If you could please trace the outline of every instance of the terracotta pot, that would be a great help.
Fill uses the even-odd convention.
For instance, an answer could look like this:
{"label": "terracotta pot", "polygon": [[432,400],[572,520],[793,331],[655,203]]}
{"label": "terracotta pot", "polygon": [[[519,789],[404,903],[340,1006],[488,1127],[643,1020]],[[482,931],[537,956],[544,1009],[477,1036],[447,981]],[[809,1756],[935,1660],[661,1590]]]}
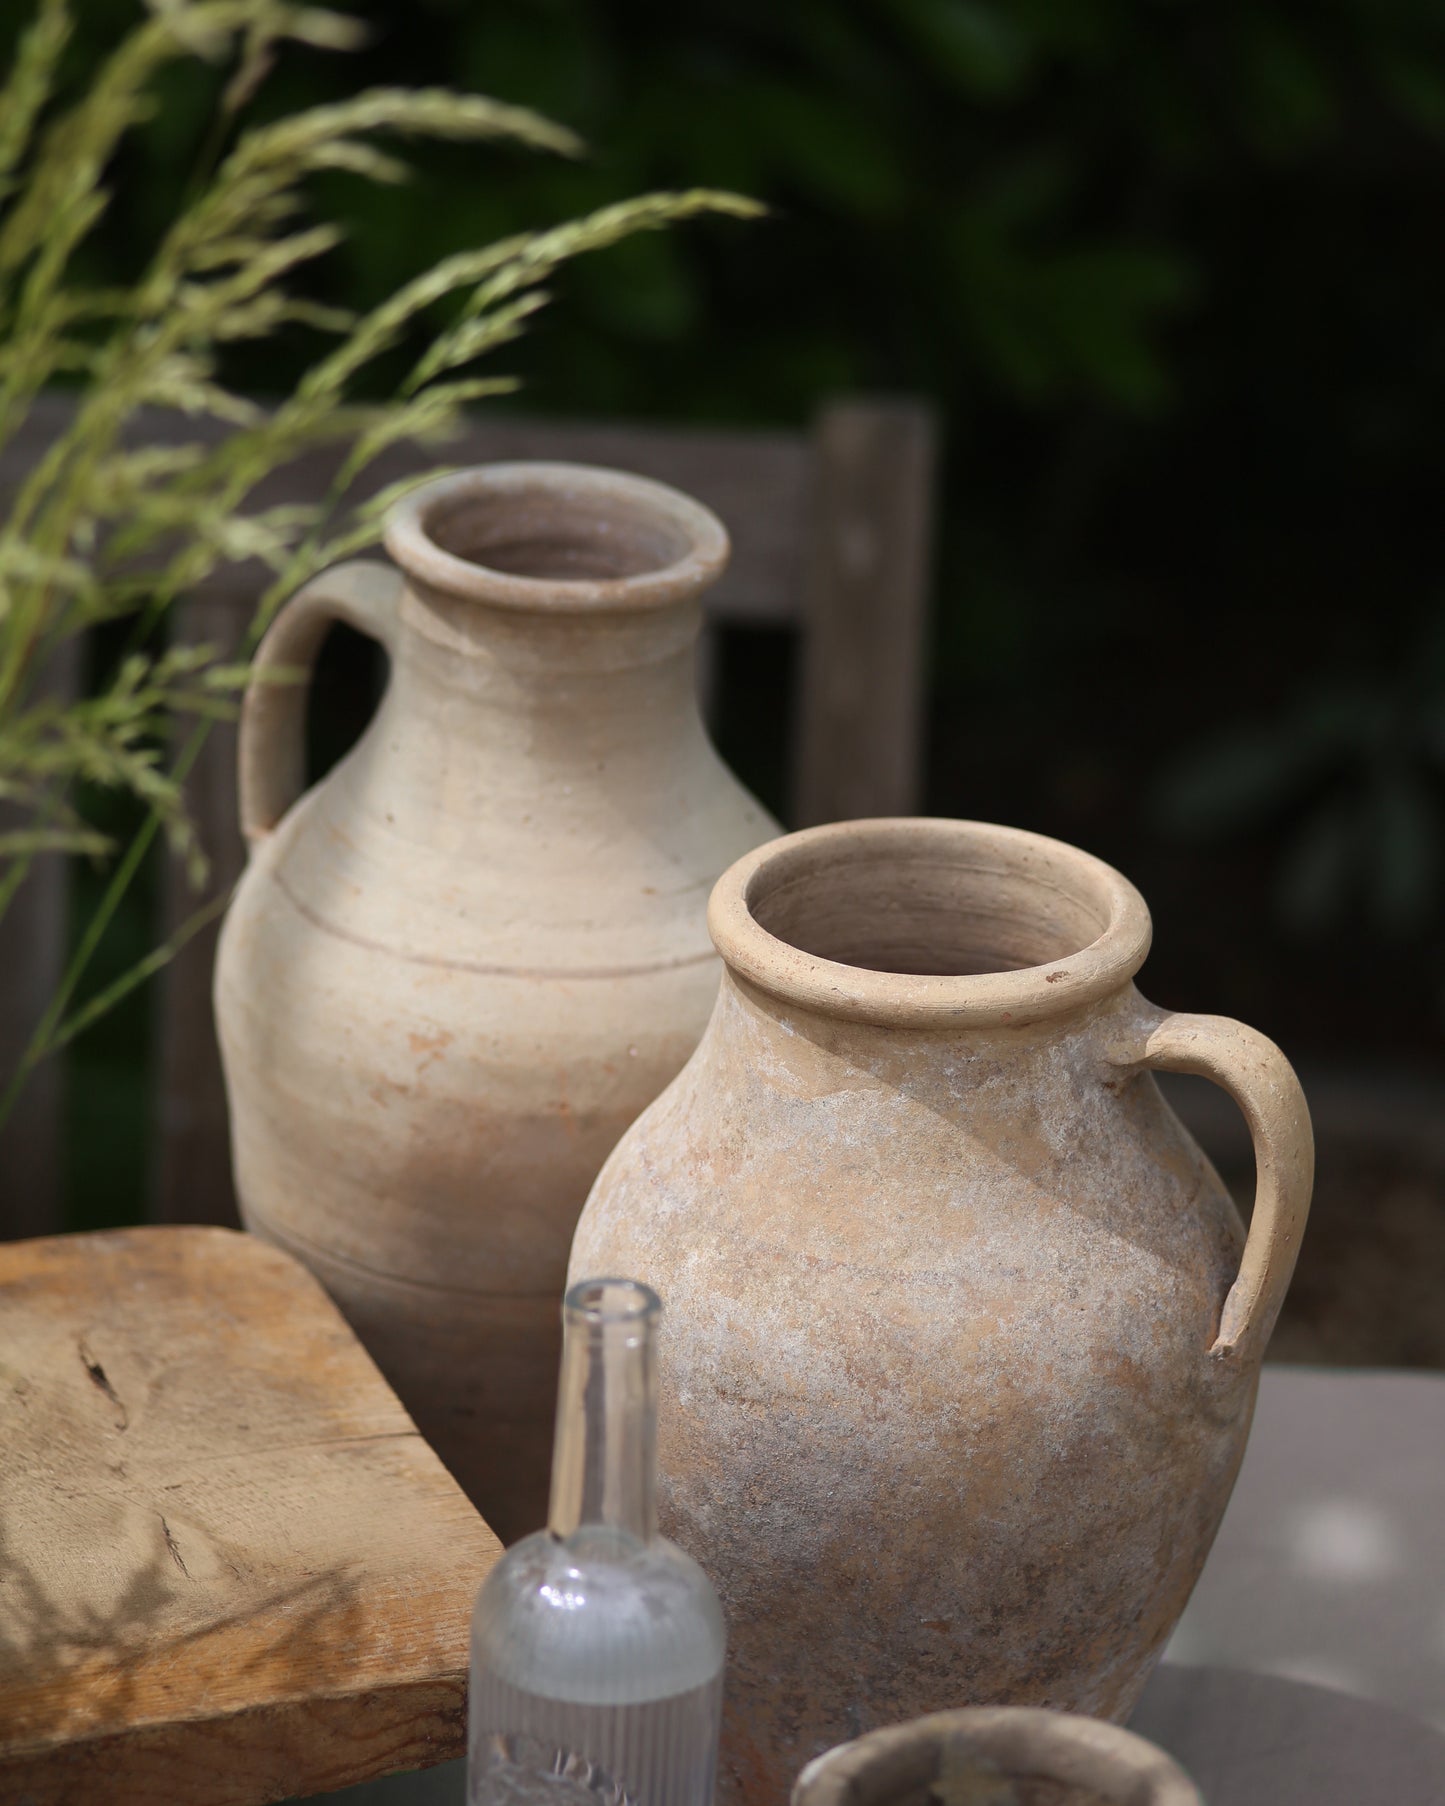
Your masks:
{"label": "terracotta pot", "polygon": [[[1293,1266],[1311,1187],[1313,1143],[1294,1074],[1271,1042],[1237,1023],[1155,1009],[1131,985],[1151,938],[1144,900],[1118,873],[1082,852],[1029,833],[965,822],[902,820],[825,827],[784,838],[741,859],[714,889],[708,920],[727,969],[707,1035],[678,1079],[628,1132],[598,1178],[573,1242],[572,1273],[627,1272],[658,1290],[670,1313],[659,1429],[663,1528],[704,1565],[725,1599],[732,1653],[720,1799],[769,1806],[807,1758],[869,1726],[956,1704],[1019,1703],[1122,1716],[1135,1700],[1202,1567],[1243,1454],[1261,1357]],[[1247,1246],[1228,1194],[1157,1092],[1150,1068],[1205,1073],[1234,1094],[1253,1127],[1260,1189]]]}
{"label": "terracotta pot", "polygon": [[285,607],[261,647],[258,667],[309,667],[330,624],[341,619],[383,642],[392,679],[374,721],[347,759],[299,802],[305,692],[295,684],[255,683],[245,699],[240,746],[242,811],[252,857],[226,922],[217,965],[216,1006],[229,1093],[237,1186],[246,1225],[305,1260],[339,1303],[422,1429],[506,1541],[544,1522],[566,1249],[587,1189],[618,1135],[681,1067],[706,1024],[720,972],[705,931],[706,895],[721,869],[776,828],[719,761],[697,715],[692,661],[702,592],[725,565],[728,538],[713,514],[671,489],[637,478],[566,465],[518,464],[475,469],[425,485],[391,512],[385,542],[395,564],[349,563],[324,574]]}
{"label": "terracotta pot", "polygon": [[834,1750],[809,1765],[793,1790],[791,1806],[1204,1806],[1188,1776],[1160,1749],[1133,1733],[1096,1720],[1035,1708],[964,1708],[876,1732]]}

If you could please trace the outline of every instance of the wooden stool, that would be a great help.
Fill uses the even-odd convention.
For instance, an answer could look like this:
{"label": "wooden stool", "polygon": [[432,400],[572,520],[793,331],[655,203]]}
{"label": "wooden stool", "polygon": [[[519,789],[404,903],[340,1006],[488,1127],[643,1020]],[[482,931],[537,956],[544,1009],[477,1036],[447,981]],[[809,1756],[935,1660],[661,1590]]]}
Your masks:
{"label": "wooden stool", "polygon": [[475,1591],[500,1551],[497,1541],[433,1454],[317,1282],[284,1254],[225,1229],[161,1227],[0,1245],[0,1797],[10,1806],[252,1806],[450,1759],[464,1752],[468,1619]]}

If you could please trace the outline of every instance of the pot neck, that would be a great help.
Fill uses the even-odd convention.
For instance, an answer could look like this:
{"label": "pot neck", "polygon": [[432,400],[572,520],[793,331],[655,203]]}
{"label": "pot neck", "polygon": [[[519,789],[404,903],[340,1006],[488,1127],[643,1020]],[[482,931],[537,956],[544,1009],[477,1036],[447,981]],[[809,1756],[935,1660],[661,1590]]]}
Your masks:
{"label": "pot neck", "polygon": [[941,1106],[970,1087],[974,1077],[1007,1062],[1013,1084],[1049,1084],[1058,1076],[1057,1055],[1061,1045],[1084,1041],[1110,1044],[1119,1020],[1133,1021],[1142,1003],[1132,981],[1124,981],[1116,990],[1069,1011],[1015,1023],[913,1022],[886,1024],[843,1011],[785,1000],[725,965],[717,1021],[726,1038],[741,1031],[775,1075],[802,1059],[805,1068],[820,1052],[847,1069],[870,1073],[880,1082],[915,1095],[936,1093]]}
{"label": "pot neck", "polygon": [[[591,722],[605,745],[662,751],[676,733],[699,733],[693,696],[692,650],[701,622],[700,598],[727,563],[728,535],[707,509],[672,489],[639,477],[568,464],[517,463],[484,466],[435,479],[403,498],[388,518],[385,545],[406,578],[393,688],[413,719],[422,710],[462,732],[486,733],[485,721],[518,718],[545,738],[550,722],[565,721],[575,740],[579,721]],[[463,724],[467,706],[476,705],[478,726]]]}
{"label": "pot neck", "polygon": [[611,609],[565,612],[493,604],[483,598],[461,596],[433,587],[409,574],[401,611],[405,650],[444,668],[459,664],[462,674],[484,685],[489,679],[542,687],[559,678],[606,678],[629,670],[644,673],[690,655],[701,627],[701,589],[683,595],[666,605],[641,611]]}
{"label": "pot neck", "polygon": [[694,649],[702,617],[696,596],[640,614],[554,614],[496,607],[430,589],[411,581],[405,596],[389,701],[406,720],[426,716],[447,732],[478,740],[503,739],[515,746],[519,739],[539,753],[585,762],[628,756],[663,759],[679,741],[691,741],[704,733],[696,703]]}

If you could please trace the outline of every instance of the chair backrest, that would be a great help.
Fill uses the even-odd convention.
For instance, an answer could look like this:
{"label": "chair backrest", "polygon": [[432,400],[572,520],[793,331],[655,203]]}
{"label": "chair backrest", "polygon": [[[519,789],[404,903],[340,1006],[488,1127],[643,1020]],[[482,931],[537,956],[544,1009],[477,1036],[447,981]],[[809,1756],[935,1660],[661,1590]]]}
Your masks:
{"label": "chair backrest", "polygon": [[[708,636],[730,625],[780,626],[801,634],[792,722],[789,824],[914,812],[919,808],[923,670],[931,548],[936,435],[933,414],[919,400],[842,400],[824,411],[811,432],[700,430],[512,418],[478,419],[441,450],[400,447],[369,473],[368,490],[430,465],[542,458],[605,465],[657,478],[700,498],[723,519],[734,542],[730,567],[707,599],[703,669],[709,669]],[[209,1000],[215,929],[197,935],[165,970],[158,994],[158,1154],[153,1173],[152,1215],[161,1221],[234,1222],[224,1095]],[[212,888],[230,887],[245,859],[235,811],[235,731],[213,731],[191,778],[191,803],[212,863]],[[244,632],[261,578],[258,570],[233,566],[178,608],[173,631],[188,641],[234,646]],[[37,970],[34,922],[23,920],[0,929],[0,997],[23,972],[39,996],[55,972]],[[331,482],[335,463],[320,456],[294,465],[270,481],[256,501],[320,500]],[[57,1205],[42,1173],[20,1214],[0,1176],[0,1237],[56,1226]],[[28,1142],[37,1150],[58,1132],[57,1101],[36,1093],[27,1112]],[[166,932],[193,914],[199,900],[168,867]],[[31,1002],[0,1017],[0,1073],[8,1069]],[[32,915],[54,919],[56,877]],[[38,444],[56,427],[49,415],[34,428]],[[156,422],[155,436],[175,437],[175,424]]]}

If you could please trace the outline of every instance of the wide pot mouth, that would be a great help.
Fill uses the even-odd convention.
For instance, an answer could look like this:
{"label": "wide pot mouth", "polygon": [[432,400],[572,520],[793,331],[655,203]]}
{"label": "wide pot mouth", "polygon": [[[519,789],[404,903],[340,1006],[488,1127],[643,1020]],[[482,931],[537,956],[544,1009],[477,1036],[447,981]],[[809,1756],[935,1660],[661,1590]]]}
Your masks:
{"label": "wide pot mouth", "polygon": [[388,552],[407,575],[432,588],[494,606],[565,613],[635,611],[670,605],[699,592],[722,573],[730,550],[726,529],[708,508],[664,484],[632,474],[568,463],[518,462],[480,466],[440,477],[412,491],[390,509],[384,536]]}
{"label": "wide pot mouth", "polygon": [[1135,1733],[1107,1722],[1041,1708],[988,1707],[955,1709],[877,1731],[819,1757],[804,1769],[792,1794],[793,1806],[929,1806],[941,1796],[994,1801],[1000,1806],[1203,1806],[1191,1779],[1166,1753]]}
{"label": "wide pot mouth", "polygon": [[1151,923],[1142,895],[1103,861],[1064,843],[1019,829],[960,820],[897,818],[832,824],[781,837],[742,857],[717,881],[709,904],[709,930],[731,972],[795,1007],[884,1026],[1017,1026],[1070,1012],[1119,990],[1139,968],[1150,945]]}

